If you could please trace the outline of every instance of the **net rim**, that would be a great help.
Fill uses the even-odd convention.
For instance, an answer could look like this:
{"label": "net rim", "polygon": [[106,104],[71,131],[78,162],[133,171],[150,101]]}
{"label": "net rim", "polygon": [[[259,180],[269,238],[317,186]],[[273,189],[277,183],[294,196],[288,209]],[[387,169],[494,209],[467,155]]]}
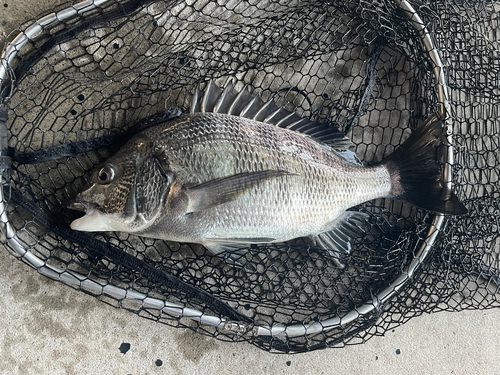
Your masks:
{"label": "net rim", "polygon": [[[428,256],[444,222],[444,214],[435,214],[424,242],[419,249],[409,266],[384,289],[375,295],[371,300],[342,316],[337,316],[324,321],[307,324],[298,324],[249,327],[248,323],[236,322],[204,313],[186,306],[150,297],[142,293],[114,286],[108,283],[95,280],[73,271],[62,271],[46,263],[21,245],[7,215],[3,188],[8,184],[4,176],[7,169],[0,169],[0,227],[6,236],[6,241],[23,260],[43,275],[67,284],[119,299],[127,299],[141,302],[143,308],[153,309],[191,319],[202,324],[215,327],[236,335],[250,334],[256,336],[295,337],[318,333],[344,326],[364,315],[369,314],[380,308],[400,291],[412,278],[415,273]],[[450,106],[448,99],[448,88],[439,52],[434,46],[432,36],[416,11],[407,0],[393,0],[403,11],[411,24],[419,33],[423,47],[434,64],[439,110],[439,117],[445,122],[444,131],[446,138],[444,161],[443,182],[450,188],[453,162],[452,125]],[[35,40],[45,29],[84,14],[98,7],[114,1],[122,3],[127,0],[85,0],[60,11],[40,18],[13,39],[3,51],[0,64],[0,84],[4,82],[9,73],[9,67],[19,51],[31,40]],[[0,121],[0,145],[7,145],[7,124]],[[6,146],[0,149],[0,155],[7,155]]]}

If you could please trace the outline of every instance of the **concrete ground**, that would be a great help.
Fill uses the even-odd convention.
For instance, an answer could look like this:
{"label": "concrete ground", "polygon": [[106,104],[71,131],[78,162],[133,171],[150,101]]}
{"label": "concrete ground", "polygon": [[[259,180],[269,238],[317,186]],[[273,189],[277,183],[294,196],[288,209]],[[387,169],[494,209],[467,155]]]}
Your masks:
{"label": "concrete ground", "polygon": [[[363,345],[296,355],[272,355],[247,344],[222,342],[199,335],[188,330],[176,329],[149,321],[125,311],[112,308],[91,297],[41,276],[33,270],[15,259],[4,249],[0,247],[0,374],[219,374],[486,374],[500,374],[500,310],[432,314],[413,319],[405,325],[387,333],[384,337],[375,337]],[[58,0],[3,0],[0,4],[0,38],[25,21],[63,1]],[[123,354],[119,348],[124,343],[130,344],[130,349]]]}

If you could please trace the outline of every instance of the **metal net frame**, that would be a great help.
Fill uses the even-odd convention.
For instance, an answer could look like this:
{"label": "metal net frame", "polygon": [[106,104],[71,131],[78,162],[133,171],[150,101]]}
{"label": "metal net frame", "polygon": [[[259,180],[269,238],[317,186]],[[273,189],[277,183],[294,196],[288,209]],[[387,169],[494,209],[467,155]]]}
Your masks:
{"label": "metal net frame", "polygon": [[[346,2],[298,1],[222,1],[91,0],[65,5],[29,24],[5,46],[0,67],[1,96],[0,119],[0,221],[6,249],[44,275],[92,295],[106,303],[168,325],[192,329],[223,340],[246,341],[273,352],[297,352],[362,343],[425,312],[498,307],[499,278],[499,195],[498,191],[500,128],[498,121],[498,5],[493,2],[414,1]],[[186,109],[196,86],[214,80],[221,86],[232,81],[239,91],[247,84],[249,90],[303,116],[341,128],[356,146],[356,155],[366,164],[379,161],[394,150],[417,126],[430,117],[442,118],[444,143],[439,155],[443,182],[451,186],[470,210],[466,217],[448,217],[432,214],[398,201],[380,199],[354,207],[371,218],[365,235],[354,240],[352,252],[340,256],[343,268],[325,252],[300,239],[284,244],[251,246],[244,256],[251,268],[242,269],[196,245],[147,239],[121,233],[82,233],[69,230],[69,223],[78,215],[65,206],[84,186],[92,169],[113,153],[130,135],[165,118],[175,106]]]}

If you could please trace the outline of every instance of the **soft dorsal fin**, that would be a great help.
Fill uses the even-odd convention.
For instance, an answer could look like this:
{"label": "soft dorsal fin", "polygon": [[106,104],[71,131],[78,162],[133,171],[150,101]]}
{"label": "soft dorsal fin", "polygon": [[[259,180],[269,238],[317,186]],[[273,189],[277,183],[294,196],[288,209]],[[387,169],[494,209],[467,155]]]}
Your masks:
{"label": "soft dorsal fin", "polygon": [[311,137],[326,144],[336,150],[344,151],[349,149],[353,145],[350,141],[341,131],[327,124],[309,120],[289,111],[282,107],[278,107],[272,100],[265,102],[258,96],[254,96],[245,87],[241,92],[236,92],[233,85],[230,83],[223,89],[217,86],[214,81],[210,80],[204,91],[198,86],[192,100],[190,108],[190,113],[204,112],[215,113],[228,114],[267,123],[298,132]]}

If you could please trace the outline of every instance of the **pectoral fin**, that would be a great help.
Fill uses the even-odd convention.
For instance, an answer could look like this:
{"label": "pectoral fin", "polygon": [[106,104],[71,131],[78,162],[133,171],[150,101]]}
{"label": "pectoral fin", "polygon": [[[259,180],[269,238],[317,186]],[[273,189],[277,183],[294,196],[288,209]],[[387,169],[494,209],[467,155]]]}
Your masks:
{"label": "pectoral fin", "polygon": [[201,211],[218,205],[236,200],[241,195],[252,188],[267,180],[289,174],[287,171],[277,170],[268,170],[256,172],[248,172],[237,174],[231,176],[219,178],[186,188],[186,192],[189,199],[188,213]]}
{"label": "pectoral fin", "polygon": [[312,237],[312,238],[316,245],[329,252],[329,254],[333,256],[336,263],[340,268],[345,267],[337,259],[341,253],[349,253],[351,250],[351,239],[356,237],[363,233],[364,231],[363,227],[369,216],[361,212],[347,211],[338,218],[333,224],[332,228],[328,231],[324,232]]}

